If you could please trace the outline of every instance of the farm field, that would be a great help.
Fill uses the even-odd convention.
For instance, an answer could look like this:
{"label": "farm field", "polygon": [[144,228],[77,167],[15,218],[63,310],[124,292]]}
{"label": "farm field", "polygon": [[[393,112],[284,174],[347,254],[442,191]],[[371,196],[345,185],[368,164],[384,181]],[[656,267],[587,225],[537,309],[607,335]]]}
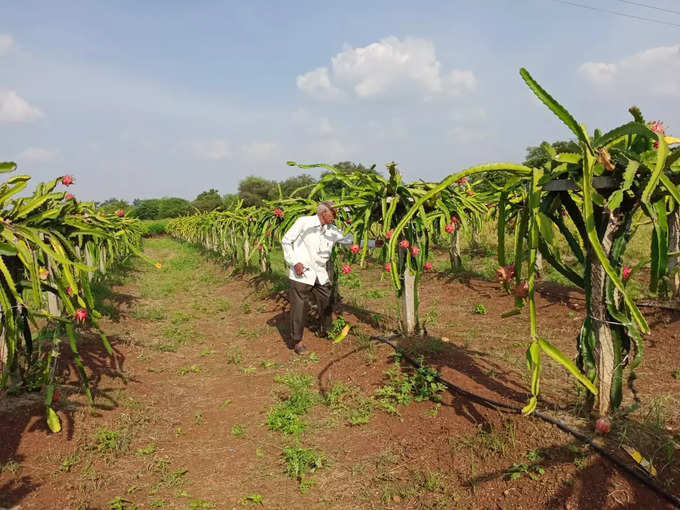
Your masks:
{"label": "farm field", "polygon": [[[538,419],[487,408],[455,393],[441,392],[441,401],[408,402],[402,385],[412,381],[406,361],[396,365],[391,347],[370,340],[370,334],[389,335],[397,326],[394,291],[380,263],[340,277],[341,313],[355,327],[348,338],[337,345],[304,331],[310,354],[298,357],[284,342],[287,326],[284,271],[279,257],[274,257],[271,275],[234,274],[198,248],[161,236],[145,241],[145,254],[164,263],[160,271],[136,258],[95,289],[104,319],[98,321],[115,350],[110,358],[94,333],[79,347],[97,403],[90,410],[74,367],[59,376],[54,408],[64,423],[61,434],[48,433],[41,394],[6,395],[0,402],[0,508],[181,508],[666,508],[663,500],[571,436]],[[437,253],[433,271],[425,273],[420,282],[420,312],[429,336],[395,339],[404,350],[422,359],[449,381],[475,393],[522,407],[530,394],[525,355],[528,338],[527,312],[501,319],[515,301],[479,269],[476,275],[446,273],[445,253]],[[677,311],[644,308],[652,333],[645,337],[645,356],[634,383],[642,406],[615,421],[612,432],[599,440],[632,466],[619,444],[633,445],[654,462],[660,483],[676,495],[680,490],[678,389],[680,385],[680,330]],[[575,340],[584,316],[584,299],[581,292],[539,279],[536,298],[541,333],[571,357],[576,354]],[[592,436],[592,421],[578,418],[584,391],[564,369],[548,360],[543,367],[540,408]],[[631,391],[626,393],[621,411],[632,405]]]}

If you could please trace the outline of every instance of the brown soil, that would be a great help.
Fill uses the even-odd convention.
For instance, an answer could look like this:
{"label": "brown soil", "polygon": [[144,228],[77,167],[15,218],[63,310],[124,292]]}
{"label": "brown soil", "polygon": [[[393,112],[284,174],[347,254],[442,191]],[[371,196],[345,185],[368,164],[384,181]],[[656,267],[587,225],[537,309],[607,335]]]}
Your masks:
{"label": "brown soil", "polygon": [[[215,278],[203,283],[188,274],[184,285],[162,297],[143,297],[142,278],[154,268],[139,265],[109,299],[120,315],[102,322],[116,353],[109,358],[95,335],[86,335],[81,351],[97,399],[94,409],[88,406],[70,360],[65,357],[59,403],[55,406],[65,428],[59,435],[47,432],[41,394],[0,395],[0,508],[20,505],[21,509],[111,508],[108,503],[118,496],[143,508],[237,508],[257,505],[255,495],[261,495],[264,508],[481,508],[528,509],[539,508],[671,508],[661,498],[571,437],[545,422],[489,408],[452,393],[444,393],[440,407],[429,401],[402,406],[396,416],[375,408],[368,424],[354,426],[323,404],[315,406],[307,418],[308,428],[297,441],[263,425],[270,408],[287,394],[284,386],[274,381],[276,375],[302,372],[314,376],[315,389],[323,394],[339,381],[369,396],[386,381],[383,372],[392,366],[392,348],[352,335],[336,346],[306,331],[305,342],[315,356],[296,356],[285,343],[286,311],[282,295],[267,295],[267,286],[253,277],[230,277],[218,265],[205,262],[198,270]],[[493,283],[432,273],[421,280],[421,318],[429,318],[430,339],[398,339],[401,346],[423,357],[455,385],[494,399],[521,406],[527,401],[527,377],[524,359],[528,328],[527,312],[503,319],[499,316],[513,307],[513,300]],[[675,314],[645,310],[654,332],[645,339],[646,353],[635,382],[643,407],[618,422],[604,444],[623,459],[619,439],[654,458],[660,483],[680,495],[680,461],[672,435],[680,432],[676,397],[680,382],[670,375],[680,367],[680,331]],[[376,265],[360,272],[360,289],[342,289],[344,317],[364,334],[383,334],[393,326],[394,297]],[[583,297],[576,292],[544,283],[538,300],[539,332],[572,356],[583,313]],[[540,407],[590,434],[592,420],[578,419],[579,388],[563,369],[545,359]],[[314,484],[302,494],[298,481],[285,475],[282,448],[298,445],[323,451],[328,463],[313,474]],[[103,428],[118,432],[117,451],[98,451],[95,433]],[[174,329],[183,339],[173,353],[155,349]],[[175,311],[164,318],[141,317],[134,311],[155,306]],[[516,480],[507,474],[512,465],[527,467]],[[235,438],[233,426],[242,426],[246,433]],[[485,306],[485,315],[471,312],[479,303]],[[367,290],[386,292],[368,297]]]}

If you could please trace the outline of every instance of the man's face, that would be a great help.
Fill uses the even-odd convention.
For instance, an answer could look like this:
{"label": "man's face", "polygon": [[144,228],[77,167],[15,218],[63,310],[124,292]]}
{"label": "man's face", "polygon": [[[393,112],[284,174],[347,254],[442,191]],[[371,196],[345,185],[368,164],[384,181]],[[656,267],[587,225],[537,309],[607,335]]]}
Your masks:
{"label": "man's face", "polygon": [[333,223],[335,216],[332,211],[323,208],[320,214],[322,224],[326,225],[329,224]]}

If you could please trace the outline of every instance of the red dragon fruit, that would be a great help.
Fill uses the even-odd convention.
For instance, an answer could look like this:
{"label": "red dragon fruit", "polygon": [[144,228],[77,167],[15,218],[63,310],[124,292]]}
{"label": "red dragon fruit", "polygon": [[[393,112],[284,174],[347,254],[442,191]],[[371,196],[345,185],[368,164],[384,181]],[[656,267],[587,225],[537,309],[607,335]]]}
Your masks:
{"label": "red dragon fruit", "polygon": [[88,311],[84,308],[78,308],[75,313],[75,319],[83,324],[86,319],[87,319],[88,315]]}

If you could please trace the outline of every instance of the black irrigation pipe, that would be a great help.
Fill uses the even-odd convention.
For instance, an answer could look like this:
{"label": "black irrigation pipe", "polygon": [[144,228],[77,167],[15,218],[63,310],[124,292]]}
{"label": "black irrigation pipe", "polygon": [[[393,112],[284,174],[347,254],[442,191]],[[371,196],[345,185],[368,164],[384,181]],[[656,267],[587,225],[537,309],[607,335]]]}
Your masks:
{"label": "black irrigation pipe", "polygon": [[[680,509],[680,499],[668,492],[654,480],[626,464],[618,457],[592,441],[589,437],[567,425],[561,420],[536,410],[532,415],[556,426],[563,431],[571,434],[578,439],[586,443],[603,456],[675,506]],[[487,407],[504,408],[516,414],[522,411],[521,407],[496,401],[471,392],[455,385],[439,376],[436,378],[450,390],[467,397]],[[388,338],[372,335],[371,338],[377,340],[390,346],[412,365],[420,368],[420,363],[408,356]]]}

